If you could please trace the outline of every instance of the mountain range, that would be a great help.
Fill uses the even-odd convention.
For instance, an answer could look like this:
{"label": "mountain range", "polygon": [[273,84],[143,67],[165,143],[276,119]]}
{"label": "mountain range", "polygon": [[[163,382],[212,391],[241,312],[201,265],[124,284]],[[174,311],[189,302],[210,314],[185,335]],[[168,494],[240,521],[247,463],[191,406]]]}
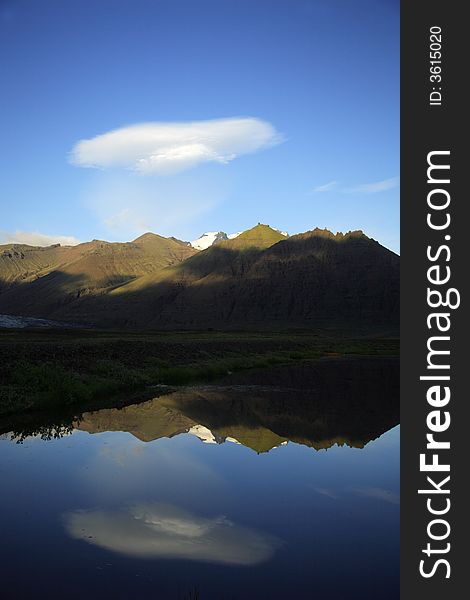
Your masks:
{"label": "mountain range", "polygon": [[103,327],[170,330],[177,329],[284,328],[288,327],[343,326],[391,328],[397,326],[399,309],[399,257],[360,231],[334,234],[328,230],[317,229],[289,237],[267,225],[259,224],[251,229],[236,235],[207,234],[209,246],[201,250],[186,242],[149,232],[128,243],[113,243],[97,240],[73,246],[38,247],[19,244],[0,245],[0,313]]}

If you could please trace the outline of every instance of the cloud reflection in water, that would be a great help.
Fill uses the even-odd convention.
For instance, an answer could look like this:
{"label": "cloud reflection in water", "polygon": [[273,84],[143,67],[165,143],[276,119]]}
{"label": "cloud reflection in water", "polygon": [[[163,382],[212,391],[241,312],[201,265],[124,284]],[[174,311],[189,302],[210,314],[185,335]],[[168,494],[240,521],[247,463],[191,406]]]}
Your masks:
{"label": "cloud reflection in water", "polygon": [[140,558],[180,559],[245,566],[261,563],[270,559],[280,544],[278,539],[262,532],[235,524],[223,516],[209,518],[196,515],[172,505],[160,503],[138,504],[122,510],[105,510],[75,511],[64,514],[65,527],[70,536],[118,553]]}

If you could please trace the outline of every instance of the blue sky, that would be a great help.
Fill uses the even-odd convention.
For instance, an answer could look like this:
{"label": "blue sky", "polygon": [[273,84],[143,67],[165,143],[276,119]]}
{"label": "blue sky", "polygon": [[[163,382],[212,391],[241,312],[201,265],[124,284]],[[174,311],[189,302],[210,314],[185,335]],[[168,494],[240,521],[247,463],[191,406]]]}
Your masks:
{"label": "blue sky", "polygon": [[82,241],[94,238],[125,241],[149,230],[190,240],[209,230],[240,231],[261,222],[295,233],[321,226],[340,232],[359,228],[396,252],[399,245],[399,7],[393,0],[99,0],[0,0],[0,52],[2,67],[2,92],[0,99],[1,222],[0,243],[11,240],[48,242],[66,235]]}

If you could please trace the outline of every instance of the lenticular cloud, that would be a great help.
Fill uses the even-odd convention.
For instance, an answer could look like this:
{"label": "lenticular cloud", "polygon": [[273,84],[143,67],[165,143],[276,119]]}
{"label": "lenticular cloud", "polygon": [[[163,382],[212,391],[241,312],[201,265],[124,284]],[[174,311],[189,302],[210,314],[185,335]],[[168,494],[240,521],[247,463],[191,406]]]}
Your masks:
{"label": "lenticular cloud", "polygon": [[79,141],[71,151],[71,162],[77,166],[97,168],[126,168],[145,175],[170,175],[208,162],[227,163],[241,155],[258,151],[282,142],[282,137],[270,123],[256,118],[232,118],[184,123],[171,123],[153,122],[138,124],[114,130],[96,137]]}

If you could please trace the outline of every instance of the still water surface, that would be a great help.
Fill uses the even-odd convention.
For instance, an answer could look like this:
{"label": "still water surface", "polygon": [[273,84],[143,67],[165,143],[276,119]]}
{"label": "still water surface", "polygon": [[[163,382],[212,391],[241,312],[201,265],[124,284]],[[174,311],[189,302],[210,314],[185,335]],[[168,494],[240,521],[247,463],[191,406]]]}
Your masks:
{"label": "still water surface", "polygon": [[398,363],[393,360],[363,360],[327,361],[308,366],[233,377],[222,385],[158,391],[158,397],[137,405],[84,412],[61,429],[59,438],[53,426],[37,422],[38,436],[30,422],[0,422],[0,452],[1,568],[0,597],[5,598],[130,598],[223,600],[250,599],[394,599],[399,597],[399,472]]}

